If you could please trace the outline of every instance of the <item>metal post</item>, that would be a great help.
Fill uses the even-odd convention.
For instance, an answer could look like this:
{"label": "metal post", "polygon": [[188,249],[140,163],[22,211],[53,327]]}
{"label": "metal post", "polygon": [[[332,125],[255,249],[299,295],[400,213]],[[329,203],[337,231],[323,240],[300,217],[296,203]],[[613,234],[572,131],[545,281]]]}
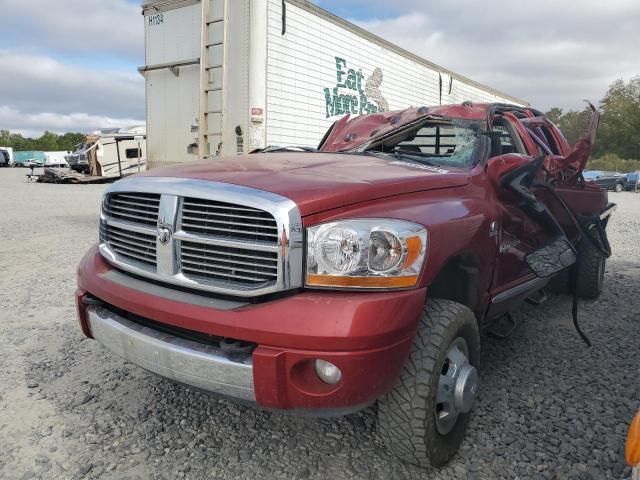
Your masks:
{"label": "metal post", "polygon": [[121,158],[119,144],[119,139],[116,137],[115,139],[117,154],[119,170],[119,177],[122,178]]}

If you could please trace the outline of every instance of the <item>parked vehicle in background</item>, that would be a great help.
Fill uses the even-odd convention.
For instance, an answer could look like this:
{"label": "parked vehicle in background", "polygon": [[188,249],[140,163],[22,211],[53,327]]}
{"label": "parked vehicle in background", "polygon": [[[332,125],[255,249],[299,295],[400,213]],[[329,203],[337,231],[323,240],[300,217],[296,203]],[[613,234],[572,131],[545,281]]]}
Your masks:
{"label": "parked vehicle in background", "polygon": [[0,167],[5,168],[3,167],[8,167],[10,166],[11,158],[9,153],[7,150],[0,148]]}
{"label": "parked vehicle in background", "polygon": [[622,173],[605,171],[586,171],[582,173],[584,178],[592,181],[602,188],[606,190],[621,192],[628,189],[628,181],[626,175]]}
{"label": "parked vehicle in background", "polygon": [[640,171],[635,171],[637,172],[627,173],[626,176],[627,184],[627,188],[625,189],[632,191],[639,191],[640,189]]}
{"label": "parked vehicle in background", "polygon": [[406,108],[412,105],[454,104],[465,101],[484,102],[505,102],[525,106],[526,102],[436,65],[372,34],[304,0],[205,0],[201,1],[151,0],[143,5],[145,32],[145,65],[139,69],[146,81],[146,93],[149,166],[153,168],[221,155],[237,155],[276,145],[317,146],[330,125],[345,114],[365,114]]}
{"label": "parked vehicle in background", "polygon": [[6,153],[5,154],[4,156],[9,158],[7,165],[6,163],[5,166],[9,166],[13,164],[13,148],[11,147],[6,147],[0,146],[0,150],[1,150]]}
{"label": "parked vehicle in background", "polygon": [[76,146],[75,151],[65,156],[65,160],[72,170],[97,176],[116,178],[146,170],[147,166],[146,151],[146,126],[135,126],[135,127],[104,129],[95,132],[87,136],[84,142]]}
{"label": "parked vehicle in background", "polygon": [[71,153],[67,151],[52,151],[50,152],[44,152],[45,156],[45,166],[50,167],[68,167],[67,161],[66,161],[65,157]]}
{"label": "parked vehicle in background", "polygon": [[23,167],[42,166],[45,164],[46,160],[44,152],[40,151],[14,151],[13,158],[13,166],[18,167]]}
{"label": "parked vehicle in background", "polygon": [[577,297],[596,299],[602,290],[608,247],[605,228],[615,205],[608,203],[607,192],[580,177],[590,153],[599,116],[594,110],[587,135],[570,148],[561,132],[538,110],[503,104],[467,104],[416,108],[339,119],[329,130],[317,149],[273,148],[260,153],[155,170],[119,181],[108,188],[102,202],[99,243],[86,254],[78,269],[77,309],[82,331],[129,361],[176,381],[266,408],[315,415],[345,415],[378,401],[378,430],[390,450],[404,460],[420,465],[443,465],[454,455],[465,435],[479,386],[480,330],[499,330],[505,315],[525,299],[545,299],[541,292],[553,278],[557,288],[574,291]]}

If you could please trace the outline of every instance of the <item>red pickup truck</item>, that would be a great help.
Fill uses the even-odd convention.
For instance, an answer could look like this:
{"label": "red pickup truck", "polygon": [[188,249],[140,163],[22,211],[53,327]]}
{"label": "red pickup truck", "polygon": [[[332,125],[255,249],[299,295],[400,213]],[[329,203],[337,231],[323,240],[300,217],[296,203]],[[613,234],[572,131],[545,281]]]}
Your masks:
{"label": "red pickup truck", "polygon": [[575,297],[597,298],[602,288],[605,261],[609,252],[605,227],[615,206],[607,202],[607,193],[581,176],[591,149],[598,118],[595,108],[589,131],[573,148],[545,115],[534,109],[501,104],[467,104],[416,108],[340,119],[327,133],[318,148],[270,148],[258,153],[157,170],[120,180],[107,189],[102,202],[99,243],[88,252],[78,268],[77,308],[82,332],[131,362],[180,383],[266,408],[310,415],[344,415],[377,402],[379,434],[400,458],[419,465],[443,465],[454,455],[464,436],[477,390],[481,330],[497,332],[509,312],[524,299],[541,301],[545,287],[574,293]]}

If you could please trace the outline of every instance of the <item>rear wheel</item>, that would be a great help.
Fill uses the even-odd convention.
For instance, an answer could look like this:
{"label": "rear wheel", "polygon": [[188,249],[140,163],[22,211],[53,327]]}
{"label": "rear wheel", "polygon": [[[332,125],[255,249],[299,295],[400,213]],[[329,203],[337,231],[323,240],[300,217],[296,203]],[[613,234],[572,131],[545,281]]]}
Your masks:
{"label": "rear wheel", "polygon": [[378,401],[378,430],[390,451],[405,461],[422,466],[440,466],[448,462],[456,453],[465,435],[470,416],[470,412],[478,390],[478,373],[480,343],[477,323],[474,314],[466,307],[450,300],[434,299],[427,302],[422,314],[419,327],[409,358],[394,390]]}
{"label": "rear wheel", "polygon": [[[576,269],[576,290],[578,298],[589,299],[595,299],[599,297],[602,292],[604,283],[604,276],[606,264],[606,257],[602,251],[589,239],[583,238],[577,248],[578,255]],[[572,294],[571,281],[571,274],[570,270],[565,270],[552,279],[548,286],[549,289],[555,293],[566,294]],[[600,240],[599,236],[595,240],[599,242]]]}
{"label": "rear wheel", "polygon": [[616,183],[616,184],[614,188],[615,192],[619,193],[623,191],[624,190],[624,186],[620,183]]}

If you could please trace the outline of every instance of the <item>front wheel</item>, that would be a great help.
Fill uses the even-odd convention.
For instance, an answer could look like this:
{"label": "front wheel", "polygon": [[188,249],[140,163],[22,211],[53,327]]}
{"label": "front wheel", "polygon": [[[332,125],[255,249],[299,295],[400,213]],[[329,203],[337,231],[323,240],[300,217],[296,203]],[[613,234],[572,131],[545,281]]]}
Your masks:
{"label": "front wheel", "polygon": [[619,193],[623,191],[624,189],[623,185],[617,182],[614,188],[615,192]]}
{"label": "front wheel", "polygon": [[466,433],[471,409],[478,391],[478,373],[480,342],[477,322],[473,313],[466,307],[450,300],[434,299],[427,302],[421,316],[419,328],[409,357],[394,390],[380,399],[378,403],[378,430],[389,450],[405,461],[422,466],[441,466],[448,462],[456,453]]}

